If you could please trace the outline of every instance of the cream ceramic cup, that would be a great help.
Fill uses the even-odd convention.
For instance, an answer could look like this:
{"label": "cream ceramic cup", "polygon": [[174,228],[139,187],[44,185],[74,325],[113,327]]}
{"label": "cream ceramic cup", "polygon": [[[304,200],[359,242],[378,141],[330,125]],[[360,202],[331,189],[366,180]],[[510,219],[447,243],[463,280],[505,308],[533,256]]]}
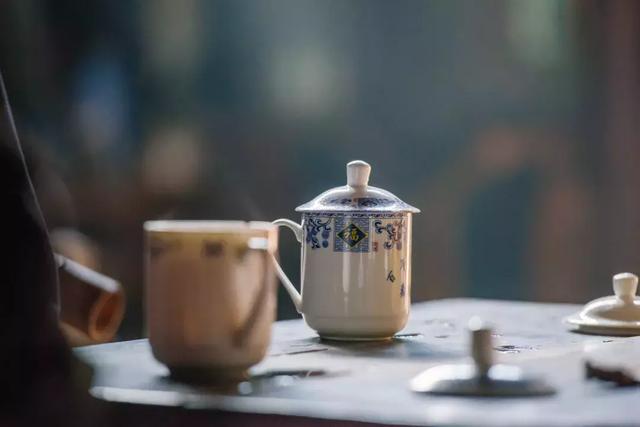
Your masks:
{"label": "cream ceramic cup", "polygon": [[270,259],[277,251],[277,229],[271,223],[262,222],[219,221],[149,221],[144,224],[145,248],[146,322],[150,344],[155,358],[169,367],[172,375],[192,379],[242,377],[249,367],[259,362],[264,356],[270,341],[271,327],[275,317],[276,296],[275,291],[275,276]]}

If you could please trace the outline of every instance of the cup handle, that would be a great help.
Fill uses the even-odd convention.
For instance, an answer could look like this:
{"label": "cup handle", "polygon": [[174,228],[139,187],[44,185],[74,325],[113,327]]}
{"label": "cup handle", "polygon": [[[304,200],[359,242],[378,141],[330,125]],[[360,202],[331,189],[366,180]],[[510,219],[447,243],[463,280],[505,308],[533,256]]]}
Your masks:
{"label": "cup handle", "polygon": [[[272,261],[276,269],[276,272],[282,284],[289,295],[298,313],[302,314],[302,297],[293,284],[286,275],[274,256],[271,254]],[[293,231],[297,241],[302,244],[303,234],[303,230],[301,225],[287,219],[278,219],[272,222],[273,224],[279,226],[284,226]]]}
{"label": "cup handle", "polygon": [[235,347],[241,347],[245,342],[250,333],[254,328],[263,308],[265,300],[269,291],[270,266],[269,257],[274,257],[269,247],[269,241],[265,238],[254,237],[249,239],[246,250],[257,250],[262,251],[264,255],[262,280],[259,292],[254,301],[248,316],[243,325],[233,334],[233,343]]}

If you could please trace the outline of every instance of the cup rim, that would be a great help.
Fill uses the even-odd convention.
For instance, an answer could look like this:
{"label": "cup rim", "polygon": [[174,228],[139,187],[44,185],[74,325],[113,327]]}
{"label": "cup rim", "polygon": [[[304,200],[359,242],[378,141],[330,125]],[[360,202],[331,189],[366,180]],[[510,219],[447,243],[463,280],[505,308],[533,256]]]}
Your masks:
{"label": "cup rim", "polygon": [[236,233],[243,233],[250,234],[259,231],[274,231],[277,227],[270,222],[264,221],[221,220],[150,220],[144,222],[143,226],[144,232],[177,233],[181,234],[198,233],[221,234]]}

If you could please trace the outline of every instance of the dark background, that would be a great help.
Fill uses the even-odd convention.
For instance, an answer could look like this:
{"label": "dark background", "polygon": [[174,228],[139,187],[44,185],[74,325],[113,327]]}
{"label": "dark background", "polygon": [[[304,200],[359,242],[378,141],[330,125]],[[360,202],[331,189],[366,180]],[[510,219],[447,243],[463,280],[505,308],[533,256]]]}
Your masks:
{"label": "dark background", "polygon": [[[55,244],[79,260],[123,282],[128,296],[128,309],[119,338],[132,338],[144,335],[142,316],[142,222],[158,218],[271,220],[280,217],[299,218],[293,209],[322,191],[345,182],[345,162],[363,158],[373,166],[371,184],[388,189],[423,211],[414,221],[413,300],[458,296],[577,302],[610,293],[612,273],[640,270],[640,218],[638,120],[640,97],[640,5],[632,1],[474,1],[191,0],[125,1],[16,0],[0,2],[0,61],[37,190]],[[281,251],[285,269],[297,280],[298,249],[291,235],[282,232]],[[281,290],[279,318],[295,316],[292,305]]]}

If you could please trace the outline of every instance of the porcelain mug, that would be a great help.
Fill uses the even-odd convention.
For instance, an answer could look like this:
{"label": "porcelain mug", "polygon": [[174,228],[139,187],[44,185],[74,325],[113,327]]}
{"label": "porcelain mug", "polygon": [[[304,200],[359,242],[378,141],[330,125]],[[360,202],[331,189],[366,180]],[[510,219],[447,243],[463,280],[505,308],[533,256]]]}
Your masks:
{"label": "porcelain mug", "polygon": [[372,340],[389,338],[404,327],[408,319],[410,307],[412,214],[420,210],[405,203],[388,191],[368,185],[371,166],[362,160],[347,163],[347,185],[325,191],[309,202],[295,209],[303,214],[301,225],[285,218],[274,221],[275,225],[284,226],[293,231],[301,246],[301,295],[272,256],[279,278],[308,325],[317,331],[321,337],[340,340]]}
{"label": "porcelain mug", "polygon": [[249,367],[259,362],[264,356],[270,341],[271,327],[275,317],[276,296],[275,289],[275,276],[270,259],[277,250],[277,229],[271,223],[262,222],[219,221],[149,221],[144,224],[146,245],[145,256],[146,317],[149,340],[154,357],[169,367],[172,375],[192,379],[227,377],[242,378]]}

